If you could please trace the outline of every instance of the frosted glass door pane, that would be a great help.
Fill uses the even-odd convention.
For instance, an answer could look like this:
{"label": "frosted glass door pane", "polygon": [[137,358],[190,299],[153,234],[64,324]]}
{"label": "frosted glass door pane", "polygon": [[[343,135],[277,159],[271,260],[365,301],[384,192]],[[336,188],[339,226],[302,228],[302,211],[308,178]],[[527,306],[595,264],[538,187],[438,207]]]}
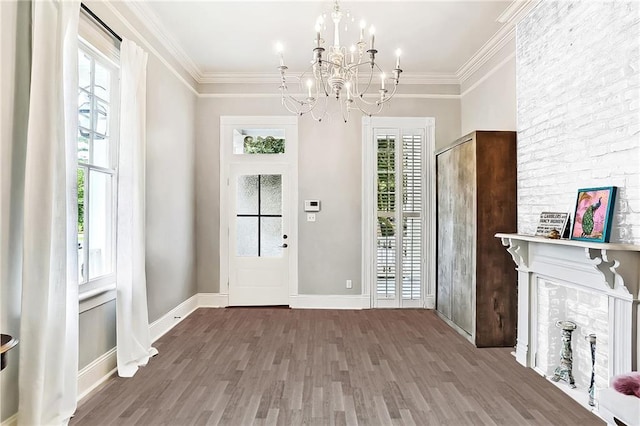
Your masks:
{"label": "frosted glass door pane", "polygon": [[258,175],[244,175],[238,177],[237,194],[237,203],[236,210],[237,214],[258,214]]}
{"label": "frosted glass door pane", "polygon": [[283,248],[282,247],[283,241],[282,234],[282,217],[263,217],[261,220],[261,256],[266,257],[281,257]]}
{"label": "frosted glass door pane", "polygon": [[236,228],[236,250],[238,256],[249,257],[253,257],[258,256],[258,217],[237,217]]}
{"label": "frosted glass door pane", "polygon": [[261,214],[276,215],[280,215],[282,212],[282,182],[281,175],[261,175],[260,180],[260,190],[261,202],[260,204]]}
{"label": "frosted glass door pane", "polygon": [[111,175],[105,173],[94,171],[90,171],[89,178],[89,190],[90,196],[88,202],[89,209],[88,222],[89,230],[88,264],[89,280],[112,272],[113,268],[113,264],[112,260],[113,254],[113,231],[112,204],[113,200],[112,189],[112,179]]}

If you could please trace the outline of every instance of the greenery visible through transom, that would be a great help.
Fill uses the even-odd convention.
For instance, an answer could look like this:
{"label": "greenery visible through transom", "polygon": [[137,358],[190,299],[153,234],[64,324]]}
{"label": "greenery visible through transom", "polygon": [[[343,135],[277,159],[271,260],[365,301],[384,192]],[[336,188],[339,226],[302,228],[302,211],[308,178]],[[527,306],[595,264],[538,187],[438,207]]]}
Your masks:
{"label": "greenery visible through transom", "polygon": [[284,153],[284,146],[285,142],[284,138],[276,138],[272,136],[265,136],[267,137],[258,136],[255,138],[252,136],[246,136],[244,139],[244,153],[249,154],[277,154]]}

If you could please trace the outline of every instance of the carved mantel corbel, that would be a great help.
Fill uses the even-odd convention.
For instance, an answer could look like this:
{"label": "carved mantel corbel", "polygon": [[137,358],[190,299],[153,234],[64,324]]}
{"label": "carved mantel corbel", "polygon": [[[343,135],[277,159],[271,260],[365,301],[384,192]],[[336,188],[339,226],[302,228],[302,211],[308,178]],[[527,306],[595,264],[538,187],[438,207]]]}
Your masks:
{"label": "carved mantel corbel", "polygon": [[528,271],[528,242],[512,238],[503,237],[501,239],[503,246],[508,247],[507,251],[511,256],[513,260],[517,266],[519,270]]}

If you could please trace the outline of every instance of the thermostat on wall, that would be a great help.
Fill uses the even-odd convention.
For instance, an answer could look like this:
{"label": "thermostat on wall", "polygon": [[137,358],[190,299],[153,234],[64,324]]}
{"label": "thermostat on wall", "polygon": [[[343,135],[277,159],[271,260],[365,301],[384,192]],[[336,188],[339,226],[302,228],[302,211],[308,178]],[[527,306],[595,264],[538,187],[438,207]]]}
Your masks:
{"label": "thermostat on wall", "polygon": [[320,201],[318,200],[305,200],[304,203],[304,211],[307,212],[319,212],[320,210]]}

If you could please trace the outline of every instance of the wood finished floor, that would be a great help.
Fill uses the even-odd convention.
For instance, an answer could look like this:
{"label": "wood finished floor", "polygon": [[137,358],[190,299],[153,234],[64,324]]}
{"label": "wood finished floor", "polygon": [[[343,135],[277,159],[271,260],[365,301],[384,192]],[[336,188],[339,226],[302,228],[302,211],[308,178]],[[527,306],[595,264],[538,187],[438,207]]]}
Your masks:
{"label": "wood finished floor", "polygon": [[370,425],[592,425],[605,424],[532,370],[521,367],[506,348],[477,349],[441,321],[432,310],[365,310],[361,311],[297,310],[258,308],[235,309],[199,309],[155,343],[160,353],[132,379],[113,378],[81,403],[70,425],[185,425],[190,424],[261,425],[297,425],[301,424]]}

